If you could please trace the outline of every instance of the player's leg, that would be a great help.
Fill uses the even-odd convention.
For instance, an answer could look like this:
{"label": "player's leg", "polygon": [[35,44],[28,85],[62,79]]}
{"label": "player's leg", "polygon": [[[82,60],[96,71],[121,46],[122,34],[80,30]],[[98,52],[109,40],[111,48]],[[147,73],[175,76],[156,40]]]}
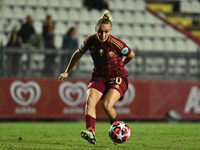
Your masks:
{"label": "player's leg", "polygon": [[88,129],[92,127],[93,128],[95,128],[95,125],[94,125],[96,118],[96,106],[100,99],[101,99],[102,93],[99,91],[93,88],[89,88],[91,89],[88,89],[87,93],[86,102],[85,110],[86,120],[86,128]]}
{"label": "player's leg", "polygon": [[110,89],[106,94],[103,100],[103,103],[102,103],[104,110],[109,118],[110,120],[111,125],[114,122],[118,120],[115,108],[114,107],[115,103],[119,100],[121,96],[119,92],[115,89]]}
{"label": "player's leg", "polygon": [[100,99],[102,95],[103,94],[99,91],[93,88],[89,88],[87,92],[86,105],[85,109],[85,113],[86,129],[88,130],[82,130],[81,133],[82,138],[86,139],[90,144],[94,144],[96,143],[95,134],[95,129],[96,113],[96,106]]}
{"label": "player's leg", "polygon": [[128,79],[125,77],[117,77],[115,78],[111,78],[107,85],[106,86],[107,89],[109,89],[106,93],[106,94],[103,100],[103,106],[104,110],[109,118],[111,124],[116,121],[118,120],[118,119],[115,108],[114,107],[115,104],[118,100],[123,98],[125,93],[128,88]]}

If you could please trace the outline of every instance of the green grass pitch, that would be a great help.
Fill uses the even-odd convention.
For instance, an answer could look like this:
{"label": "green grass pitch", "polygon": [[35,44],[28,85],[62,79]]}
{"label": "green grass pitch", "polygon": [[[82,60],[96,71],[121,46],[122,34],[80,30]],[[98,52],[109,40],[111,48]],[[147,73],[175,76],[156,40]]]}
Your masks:
{"label": "green grass pitch", "polygon": [[131,137],[126,143],[115,145],[113,143],[108,135],[109,122],[96,122],[96,137],[97,141],[96,145],[91,145],[80,137],[80,131],[85,128],[85,123],[80,121],[81,122],[71,122],[65,121],[67,122],[0,122],[0,150],[200,150],[200,123],[198,122],[193,123],[191,122],[174,123],[160,122],[127,122],[131,129]]}

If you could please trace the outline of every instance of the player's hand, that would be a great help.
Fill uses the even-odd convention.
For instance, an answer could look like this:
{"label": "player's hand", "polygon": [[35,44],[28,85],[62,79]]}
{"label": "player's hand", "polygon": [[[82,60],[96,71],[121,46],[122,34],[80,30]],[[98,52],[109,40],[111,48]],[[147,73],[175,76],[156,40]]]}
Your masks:
{"label": "player's hand", "polygon": [[65,80],[63,79],[68,77],[68,73],[65,72],[61,74],[60,73],[59,80],[61,83],[64,81]]}

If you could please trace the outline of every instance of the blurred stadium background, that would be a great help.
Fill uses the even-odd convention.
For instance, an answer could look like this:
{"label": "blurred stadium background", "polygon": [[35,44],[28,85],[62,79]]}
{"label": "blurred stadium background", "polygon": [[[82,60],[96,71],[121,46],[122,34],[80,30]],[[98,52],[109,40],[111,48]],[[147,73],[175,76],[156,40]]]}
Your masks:
{"label": "blurred stadium background", "polygon": [[[154,83],[158,84],[162,83],[164,87],[167,83],[167,92],[170,92],[170,83],[173,82],[172,86],[182,85],[186,89],[184,90],[178,87],[173,99],[179,99],[179,102],[169,106],[164,113],[168,112],[169,110],[178,108],[177,110],[182,116],[184,113],[184,107],[192,92],[191,88],[196,86],[194,100],[197,105],[189,108],[196,110],[191,114],[192,117],[186,115],[185,119],[192,119],[199,120],[200,106],[199,107],[200,95],[200,31],[200,0],[108,0],[109,11],[114,18],[112,35],[121,38],[136,54],[134,60],[129,63],[126,67],[130,75],[130,79],[132,84],[136,83],[136,91],[138,86],[144,86],[143,82],[148,82],[147,86]],[[79,45],[87,35],[94,33],[94,27],[97,19],[101,16],[102,12],[96,9],[88,10],[83,4],[83,0],[0,0],[0,40],[1,44],[0,63],[0,76],[1,81],[0,86],[2,91],[7,88],[9,92],[9,87],[14,80],[26,82],[34,80],[41,82],[42,87],[45,83],[48,88],[52,80],[56,82],[58,75],[64,71],[62,67],[60,58],[62,54],[69,52],[62,49],[62,39],[67,30],[72,26],[77,26]],[[32,45],[25,44],[18,51],[14,48],[5,48],[13,27],[19,29],[26,16],[31,15],[33,19],[33,25],[38,35],[42,33],[42,25],[47,14],[51,15],[54,22],[54,32],[55,36],[54,41],[55,49],[51,49],[47,51],[43,48],[37,48]],[[93,68],[93,64],[89,54],[85,54],[73,72],[71,82],[76,82],[89,79],[91,72]],[[12,109],[10,115],[5,115],[7,111],[2,111],[5,105],[14,98],[7,92],[5,91],[0,93],[1,99],[7,102],[2,102],[1,107],[1,118],[17,117],[26,117],[28,114],[19,115],[15,115]],[[46,75],[44,71],[44,61],[45,55],[50,53],[55,56],[54,70],[53,74]],[[19,71],[11,75],[11,64],[12,60],[9,59],[9,54],[20,53],[22,56],[20,60]],[[158,94],[164,92],[157,89],[157,93],[150,90],[145,93],[141,93],[143,88],[140,87],[140,95],[145,94],[147,99],[151,93]],[[26,89],[29,86],[23,86],[22,91],[25,96],[20,98],[23,100],[29,100]],[[41,93],[40,101],[50,98]],[[153,115],[149,118],[154,118],[163,119],[163,115],[160,117],[158,112],[158,117]],[[135,116],[138,119],[145,119],[145,115]],[[184,100],[179,97],[179,93],[185,94]],[[180,109],[177,105],[182,102],[184,106]],[[21,106],[18,104],[12,104],[12,108]],[[59,85],[55,84],[50,88],[58,88]],[[165,93],[162,97],[171,95]],[[40,80],[46,80],[50,83],[43,82]],[[43,114],[38,117],[46,118]],[[157,105],[154,103],[149,103],[149,105]],[[168,104],[162,103],[162,107]],[[26,104],[23,108],[29,107]],[[19,96],[17,100],[21,101]],[[146,113],[154,113],[150,111]]]}

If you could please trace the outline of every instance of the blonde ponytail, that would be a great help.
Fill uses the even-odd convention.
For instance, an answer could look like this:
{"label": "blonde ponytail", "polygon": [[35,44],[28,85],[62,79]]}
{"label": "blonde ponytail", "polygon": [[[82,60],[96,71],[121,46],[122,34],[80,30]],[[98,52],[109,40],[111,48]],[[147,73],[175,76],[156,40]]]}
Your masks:
{"label": "blonde ponytail", "polygon": [[113,20],[111,15],[109,11],[107,10],[104,11],[102,17],[98,20],[103,19],[107,20],[111,22],[113,21]]}
{"label": "blonde ponytail", "polygon": [[112,22],[113,20],[111,15],[109,11],[107,10],[106,9],[103,13],[103,14],[98,20],[96,24],[95,30],[97,31],[98,26],[101,24],[109,24],[110,23],[112,27]]}

